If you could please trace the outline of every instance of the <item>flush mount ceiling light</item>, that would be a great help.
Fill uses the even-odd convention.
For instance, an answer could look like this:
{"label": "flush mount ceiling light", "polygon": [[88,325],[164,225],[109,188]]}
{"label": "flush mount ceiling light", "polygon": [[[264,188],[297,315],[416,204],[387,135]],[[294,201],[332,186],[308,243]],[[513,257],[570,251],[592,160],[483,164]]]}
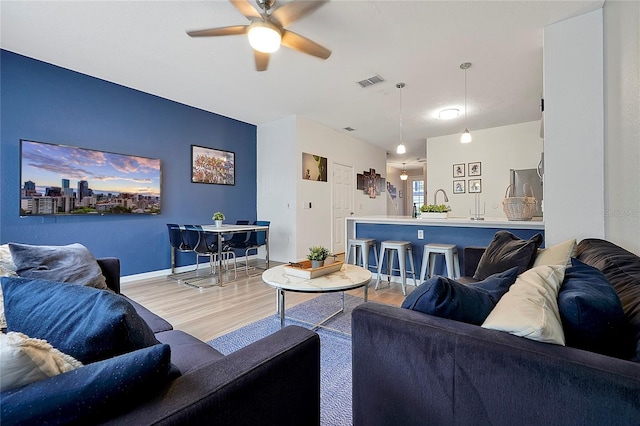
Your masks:
{"label": "flush mount ceiling light", "polygon": [[469,62],[465,62],[460,65],[460,69],[464,70],[465,78],[465,97],[464,101],[465,123],[465,129],[460,139],[461,143],[469,143],[473,140],[467,126],[467,70],[473,65]]}
{"label": "flush mount ceiling light", "polygon": [[441,119],[446,120],[455,118],[459,116],[459,109],[453,108],[449,108],[451,109],[445,109],[440,111],[438,117]]}
{"label": "flush mount ceiling light", "polygon": [[282,37],[280,32],[275,25],[268,21],[259,21],[251,24],[248,33],[249,42],[252,48],[260,52],[267,53],[272,53],[278,50],[280,46]]}
{"label": "flush mount ceiling light", "polygon": [[405,169],[405,164],[407,163],[403,163],[403,167],[402,171],[400,175],[400,179],[403,181],[406,181],[408,179],[408,175]]}
{"label": "flush mount ceiling light", "polygon": [[[400,142],[397,147],[396,152],[398,154],[405,154],[406,152],[406,148],[403,142],[402,121],[402,90],[405,86],[405,83],[401,82],[401,83],[396,84],[396,88],[400,89],[400,118],[399,122],[400,132]],[[405,173],[405,178],[402,180],[406,180],[406,172],[403,173]],[[402,174],[401,177],[402,179]]]}

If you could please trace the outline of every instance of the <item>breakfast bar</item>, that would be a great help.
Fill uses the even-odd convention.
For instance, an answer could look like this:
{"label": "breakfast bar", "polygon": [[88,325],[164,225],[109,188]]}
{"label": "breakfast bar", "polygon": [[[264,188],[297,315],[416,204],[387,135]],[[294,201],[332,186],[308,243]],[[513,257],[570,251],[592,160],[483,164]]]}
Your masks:
{"label": "breakfast bar", "polygon": [[[382,240],[397,240],[410,241],[414,253],[416,270],[420,272],[422,252],[424,244],[453,244],[457,245],[461,266],[464,261],[464,247],[486,247],[490,242],[497,231],[506,230],[523,239],[528,239],[539,232],[544,236],[544,224],[543,220],[519,221],[510,221],[505,218],[485,218],[485,220],[472,220],[467,217],[451,217],[444,219],[435,219],[415,218],[404,216],[379,216],[357,217],[346,217],[346,241],[355,238],[372,238],[376,240],[378,249]],[[443,269],[442,261],[436,264],[436,273],[442,273]],[[368,264],[376,264],[372,255]]]}

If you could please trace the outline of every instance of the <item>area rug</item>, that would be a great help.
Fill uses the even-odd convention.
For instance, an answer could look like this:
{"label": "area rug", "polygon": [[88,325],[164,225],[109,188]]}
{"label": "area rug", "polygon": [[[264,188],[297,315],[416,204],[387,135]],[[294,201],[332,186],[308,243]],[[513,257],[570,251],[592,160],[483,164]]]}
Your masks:
{"label": "area rug", "polygon": [[[315,331],[320,335],[321,347],[321,424],[331,426],[352,425],[351,342],[351,312],[356,305],[362,304],[364,299],[345,294],[345,312],[334,317],[324,325],[330,328],[320,328]],[[246,326],[208,342],[213,347],[225,355],[231,353],[280,329],[279,318],[276,314]],[[315,324],[332,314],[340,308],[340,293],[329,293],[300,304],[286,310],[285,325],[297,325],[310,328],[307,323]]]}

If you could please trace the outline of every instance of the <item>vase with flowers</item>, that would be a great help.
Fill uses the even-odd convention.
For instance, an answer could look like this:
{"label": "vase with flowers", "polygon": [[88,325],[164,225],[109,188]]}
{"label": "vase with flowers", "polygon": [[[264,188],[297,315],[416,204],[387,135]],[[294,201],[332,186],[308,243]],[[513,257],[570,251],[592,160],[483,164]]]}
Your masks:
{"label": "vase with flowers", "polygon": [[224,214],[223,213],[218,211],[213,214],[212,218],[214,221],[216,227],[221,227],[222,225],[222,223],[225,218]]}

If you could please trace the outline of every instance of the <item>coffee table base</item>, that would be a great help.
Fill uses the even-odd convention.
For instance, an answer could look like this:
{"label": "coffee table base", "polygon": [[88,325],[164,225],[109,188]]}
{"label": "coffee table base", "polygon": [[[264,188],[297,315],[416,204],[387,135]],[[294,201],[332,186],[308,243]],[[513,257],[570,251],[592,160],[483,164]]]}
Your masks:
{"label": "coffee table base", "polygon": [[[345,305],[344,304],[344,291],[341,291],[341,308],[337,311],[317,323],[312,323],[297,319],[291,317],[290,319],[312,326],[311,330],[315,330],[321,327],[333,330],[338,331],[324,326],[325,323],[339,314],[344,312]],[[280,319],[280,327],[283,328],[284,326],[285,314],[285,290],[281,288],[277,288],[277,313]],[[364,302],[367,302],[368,296],[368,284],[364,284]]]}

